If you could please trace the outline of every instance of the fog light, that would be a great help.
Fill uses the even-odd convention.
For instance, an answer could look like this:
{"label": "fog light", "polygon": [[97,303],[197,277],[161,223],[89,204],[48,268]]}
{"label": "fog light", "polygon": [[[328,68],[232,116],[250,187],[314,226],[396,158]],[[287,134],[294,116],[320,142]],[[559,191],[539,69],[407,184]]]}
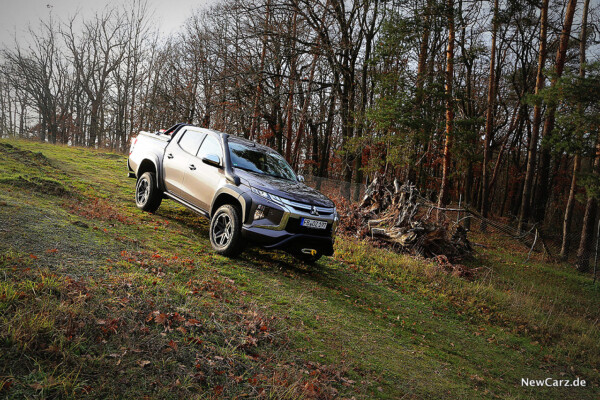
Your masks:
{"label": "fog light", "polygon": [[254,220],[259,220],[265,218],[268,212],[267,207],[264,206],[264,205],[258,204],[254,216]]}

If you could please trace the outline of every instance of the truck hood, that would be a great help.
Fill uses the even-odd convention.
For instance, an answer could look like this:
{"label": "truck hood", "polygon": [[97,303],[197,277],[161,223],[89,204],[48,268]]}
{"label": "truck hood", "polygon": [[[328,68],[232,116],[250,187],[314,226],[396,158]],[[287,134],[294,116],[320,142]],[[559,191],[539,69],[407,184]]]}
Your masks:
{"label": "truck hood", "polygon": [[321,207],[334,207],[333,202],[327,197],[318,191],[302,183],[274,177],[267,175],[254,173],[239,169],[235,169],[234,172],[240,179],[242,183],[289,200]]}

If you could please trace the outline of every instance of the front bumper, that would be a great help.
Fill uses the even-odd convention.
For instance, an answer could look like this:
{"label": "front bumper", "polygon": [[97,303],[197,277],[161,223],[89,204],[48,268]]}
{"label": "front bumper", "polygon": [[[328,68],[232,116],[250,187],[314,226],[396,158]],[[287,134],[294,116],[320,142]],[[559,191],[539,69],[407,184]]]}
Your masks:
{"label": "front bumper", "polygon": [[[321,214],[316,215],[303,210],[311,209],[310,205],[289,201],[282,203],[276,203],[253,194],[246,204],[250,203],[250,207],[246,207],[248,211],[242,229],[242,235],[247,240],[269,249],[279,249],[290,252],[299,252],[308,249],[314,249],[320,254],[329,256],[333,254],[333,247],[338,220],[338,216],[334,208],[316,207]],[[300,224],[303,218],[326,222],[328,226],[324,229],[307,228]],[[257,220],[253,219],[258,205],[269,208],[269,213],[267,217]]]}
{"label": "front bumper", "polygon": [[331,236],[321,236],[305,234],[294,234],[284,231],[279,231],[267,230],[262,228],[242,227],[242,233],[243,237],[252,242],[269,249],[278,249],[290,252],[299,252],[303,249],[314,249],[320,254],[328,256],[333,255],[333,251],[334,238]]}

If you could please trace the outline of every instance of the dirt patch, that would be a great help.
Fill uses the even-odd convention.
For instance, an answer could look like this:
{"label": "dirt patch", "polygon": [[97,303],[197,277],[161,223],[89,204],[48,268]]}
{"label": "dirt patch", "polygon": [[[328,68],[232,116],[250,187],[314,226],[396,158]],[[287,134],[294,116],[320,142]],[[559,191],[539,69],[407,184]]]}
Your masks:
{"label": "dirt patch", "polygon": [[50,165],[49,159],[44,155],[40,152],[34,152],[27,150],[23,150],[16,147],[8,143],[0,143],[0,154],[14,159],[24,164],[34,166],[46,166]]}
{"label": "dirt patch", "polygon": [[70,216],[59,207],[49,207],[44,205],[34,206],[23,204],[23,198],[16,198],[0,197],[0,201],[7,205],[0,205],[0,253],[12,251],[19,253],[24,253],[36,261],[37,266],[45,266],[68,265],[80,267],[70,271],[75,275],[92,273],[88,266],[110,257],[114,257],[121,251],[125,250],[125,246],[115,242],[102,232],[89,229],[83,229],[70,221]]}
{"label": "dirt patch", "polygon": [[0,184],[4,184],[29,190],[44,194],[64,197],[70,195],[70,192],[66,189],[62,183],[54,180],[36,177],[27,177],[19,176],[15,178],[12,177],[0,179]]}

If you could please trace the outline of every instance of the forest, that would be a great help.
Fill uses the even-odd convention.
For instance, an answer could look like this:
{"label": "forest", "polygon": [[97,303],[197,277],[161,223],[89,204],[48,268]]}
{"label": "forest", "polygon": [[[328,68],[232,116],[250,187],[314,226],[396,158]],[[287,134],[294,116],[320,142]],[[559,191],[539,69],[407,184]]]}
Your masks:
{"label": "forest", "polygon": [[192,13],[178,31],[168,35],[161,33],[160,22],[146,2],[137,0],[126,5],[105,8],[88,17],[51,15],[17,34],[12,44],[0,49],[0,138],[28,138],[51,143],[127,152],[130,140],[141,130],[154,131],[184,122],[249,138],[277,149],[299,173],[340,181],[340,195],[355,202],[361,193],[351,188],[370,183],[375,174],[410,182],[440,207],[458,203],[524,233],[536,227],[557,244],[558,258],[573,260],[580,272],[588,271],[593,260],[597,230],[600,187],[600,6],[596,0],[471,0],[225,0]]}

